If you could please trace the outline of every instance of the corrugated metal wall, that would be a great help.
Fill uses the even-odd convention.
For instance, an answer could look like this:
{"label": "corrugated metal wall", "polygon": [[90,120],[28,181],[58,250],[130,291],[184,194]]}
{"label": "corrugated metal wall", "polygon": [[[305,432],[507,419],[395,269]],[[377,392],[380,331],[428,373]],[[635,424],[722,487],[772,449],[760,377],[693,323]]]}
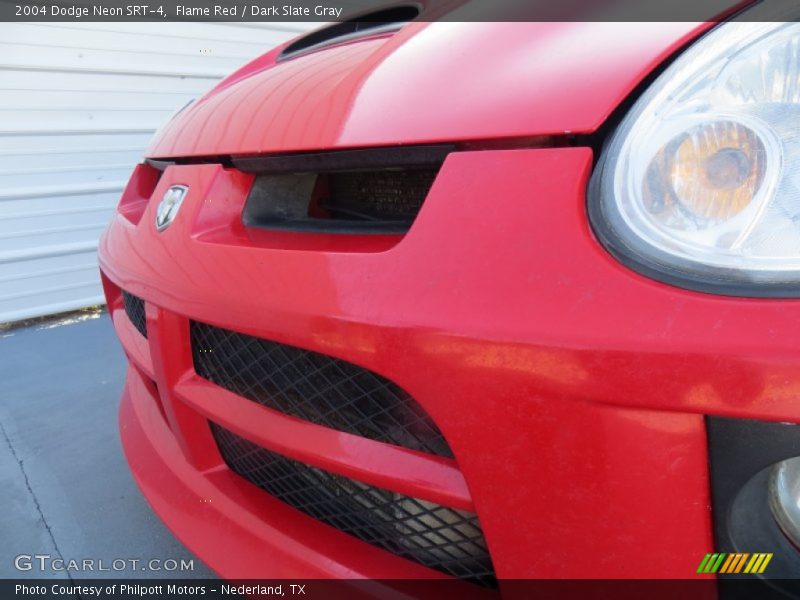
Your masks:
{"label": "corrugated metal wall", "polygon": [[69,310],[102,302],[96,262],[96,242],[114,208],[126,180],[155,129],[175,111],[243,63],[313,25],[298,23],[261,24],[185,23],[144,24],[104,23],[1,23],[0,28],[0,323]]}

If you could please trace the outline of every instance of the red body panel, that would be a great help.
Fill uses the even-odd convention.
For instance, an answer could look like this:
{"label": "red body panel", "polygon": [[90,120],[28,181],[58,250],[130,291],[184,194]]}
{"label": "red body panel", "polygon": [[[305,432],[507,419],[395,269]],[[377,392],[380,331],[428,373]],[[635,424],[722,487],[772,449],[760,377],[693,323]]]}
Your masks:
{"label": "red body panel", "polygon": [[[169,166],[153,190],[141,166],[99,248],[115,325],[131,363],[121,416],[123,441],[134,475],[158,513],[196,553],[225,577],[437,577],[437,573],[378,550],[304,516],[232,475],[217,452],[206,422],[211,417],[285,455],[402,492],[478,512],[498,577],[688,577],[712,544],[704,414],[796,421],[795,393],[800,387],[795,337],[800,333],[800,305],[792,301],[746,300],[690,292],[646,279],[615,261],[592,236],[586,214],[586,187],[594,156],[588,147],[458,151],[447,158],[411,230],[405,236],[344,236],[256,231],[243,227],[240,214],[253,177],[217,164]],[[273,66],[271,56],[246,69],[170,124],[148,153],[152,156],[216,155],[438,141],[492,140],[594,131],[653,68],[704,25],[576,24],[413,25],[394,37],[354,43]],[[194,375],[187,333],[189,318],[349,360],[387,377],[409,391],[435,420],[455,453],[453,462],[330,431],[218,394]],[[190,187],[178,219],[163,233],[153,227],[157,202],[172,184]],[[145,299],[150,336],[145,343],[120,309],[119,287]],[[453,57],[470,56],[463,72],[446,68]]]}
{"label": "red body panel", "polygon": [[246,154],[382,145],[523,138],[594,131],[647,74],[706,25],[684,23],[439,23],[411,24],[397,34],[344,45],[275,64],[274,52],[244,70],[248,77],[234,76],[176,118],[146,152],[152,157]]}
{"label": "red body panel", "polygon": [[[592,238],[584,215],[584,190],[591,163],[591,151],[576,149],[461,152],[448,158],[411,232],[392,248],[381,252],[332,252],[264,247],[249,239],[206,229],[210,213],[229,230],[224,214],[238,215],[245,176],[215,165],[170,167],[159,182],[154,198],[179,181],[191,188],[180,220],[162,234],[152,228],[155,206],[149,205],[137,227],[119,215],[100,248],[104,272],[117,285],[148,300],[166,315],[181,315],[344,358],[391,378],[413,395],[433,417],[450,443],[481,519],[499,577],[681,576],[691,571],[697,556],[711,548],[705,440],[702,413],[742,414],[741,379],[729,373],[751,373],[767,380],[786,373],[785,355],[770,341],[775,354],[746,352],[772,328],[785,330],[796,322],[786,302],[740,302],[692,293],[650,282],[618,265]],[[175,385],[192,369],[183,348],[171,348],[174,374],[153,372],[165,404],[192,410],[174,395]],[[135,473],[145,489],[164,475],[136,465],[143,440],[131,437],[126,444]],[[206,449],[210,455],[189,457],[202,468],[222,468],[211,443],[196,439],[189,447]],[[185,529],[178,507],[170,507],[168,522],[180,533]],[[714,403],[698,404],[706,389],[718,389]],[[206,427],[183,423],[180,430],[209,435]],[[754,398],[750,402],[778,409],[775,398]],[[234,552],[241,541],[233,533],[226,541]],[[160,315],[149,315],[154,331],[162,327]],[[264,576],[288,574],[265,565]],[[196,552],[221,568],[195,541]],[[744,336],[741,323],[761,324]],[[685,381],[685,389],[674,393],[673,381]],[[149,342],[159,352],[158,333]],[[379,466],[391,473],[393,462]]]}

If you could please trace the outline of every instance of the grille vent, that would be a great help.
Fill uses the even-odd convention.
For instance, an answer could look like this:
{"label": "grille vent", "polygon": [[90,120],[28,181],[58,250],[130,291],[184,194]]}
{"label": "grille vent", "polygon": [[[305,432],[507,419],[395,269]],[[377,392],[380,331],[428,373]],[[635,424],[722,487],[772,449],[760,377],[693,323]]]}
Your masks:
{"label": "grille vent", "polygon": [[390,381],[366,369],[339,359],[197,322],[191,322],[190,328],[194,366],[198,375],[230,391],[269,408],[321,425],[376,440],[446,457],[453,456],[448,444],[429,416],[409,394]]}
{"label": "grille vent", "polygon": [[310,516],[364,541],[400,556],[456,577],[491,587],[496,585],[493,567],[477,515],[367,485],[287,458],[269,451],[212,422],[212,431],[225,462],[233,471],[273,496]]}
{"label": "grille vent", "polygon": [[402,233],[408,230],[419,212],[447,155],[455,149],[449,145],[346,150],[324,153],[242,157],[234,158],[233,163],[242,171],[257,174],[246,203],[242,218],[245,226],[269,229],[342,233]]}
{"label": "grille vent", "polygon": [[144,301],[140,298],[122,290],[122,295],[125,312],[130,321],[143,337],[147,338],[147,332]]}
{"label": "grille vent", "polygon": [[437,174],[436,168],[398,171],[376,171],[341,173],[332,173],[321,179],[325,188],[320,192],[316,207],[330,219],[356,220],[372,222],[396,223],[405,228],[410,226],[420,209]]}
{"label": "grille vent", "polygon": [[420,13],[419,7],[412,4],[407,4],[382,9],[377,11],[363,13],[352,19],[343,21],[315,31],[301,37],[287,46],[279,55],[278,60],[284,60],[334,45],[355,40],[365,36],[394,31],[401,28],[404,24],[416,18]]}

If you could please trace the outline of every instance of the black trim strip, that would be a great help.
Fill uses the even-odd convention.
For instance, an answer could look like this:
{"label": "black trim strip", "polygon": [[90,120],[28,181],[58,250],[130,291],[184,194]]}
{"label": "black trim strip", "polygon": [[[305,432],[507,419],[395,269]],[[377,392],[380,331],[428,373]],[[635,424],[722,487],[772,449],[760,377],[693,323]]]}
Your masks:
{"label": "black trim strip", "polygon": [[158,160],[154,159],[146,158],[144,162],[151,167],[161,172],[165,171],[168,167],[176,164],[176,161],[166,160]]}
{"label": "black trim strip", "polygon": [[455,146],[450,144],[436,145],[370,148],[313,153],[302,153],[267,156],[232,157],[232,164],[243,172],[254,173],[294,173],[347,171],[389,168],[410,168],[440,165],[449,153],[455,151]]}

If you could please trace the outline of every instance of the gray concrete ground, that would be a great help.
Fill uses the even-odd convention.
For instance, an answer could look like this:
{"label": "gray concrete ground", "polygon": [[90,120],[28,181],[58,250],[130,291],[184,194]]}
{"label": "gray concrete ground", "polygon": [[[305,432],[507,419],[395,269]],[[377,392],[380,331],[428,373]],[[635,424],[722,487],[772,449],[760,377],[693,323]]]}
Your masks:
{"label": "gray concrete ground", "polygon": [[[151,511],[131,477],[120,447],[117,424],[117,409],[124,378],[124,357],[117,343],[109,317],[104,313],[89,318],[52,321],[0,333],[0,540],[0,578],[37,577],[68,577],[66,571],[40,570],[35,560],[31,571],[16,571],[14,558],[20,555],[48,555],[53,558],[102,560],[107,567],[116,559],[141,561],[135,570],[129,561],[124,572],[69,572],[70,578],[99,577],[212,577],[212,573],[182,546]],[[153,559],[193,559],[194,571],[165,573],[142,570],[142,565]]]}

